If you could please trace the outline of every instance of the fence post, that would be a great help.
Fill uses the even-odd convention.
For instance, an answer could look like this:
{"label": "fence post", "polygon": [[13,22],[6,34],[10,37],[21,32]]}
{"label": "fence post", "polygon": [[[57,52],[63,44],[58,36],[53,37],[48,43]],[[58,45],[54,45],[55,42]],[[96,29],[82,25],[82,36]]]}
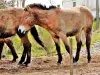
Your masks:
{"label": "fence post", "polygon": [[70,75],[73,75],[73,55],[72,46],[72,42],[73,44],[72,38],[70,38]]}
{"label": "fence post", "polygon": [[99,27],[99,0],[96,0],[96,29],[100,28]]}

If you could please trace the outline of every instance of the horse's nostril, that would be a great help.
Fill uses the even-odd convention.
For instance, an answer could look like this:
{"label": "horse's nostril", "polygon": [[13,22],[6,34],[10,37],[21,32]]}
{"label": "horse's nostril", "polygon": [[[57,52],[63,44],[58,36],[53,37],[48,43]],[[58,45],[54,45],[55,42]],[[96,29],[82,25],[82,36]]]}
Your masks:
{"label": "horse's nostril", "polygon": [[19,32],[25,34],[25,27],[23,26],[19,26],[18,31]]}
{"label": "horse's nostril", "polygon": [[19,28],[18,27],[18,32],[21,33],[21,29]]}
{"label": "horse's nostril", "polygon": [[18,32],[21,33],[21,31],[22,30],[18,29]]}
{"label": "horse's nostril", "polygon": [[24,34],[27,32],[23,31],[23,35]]}
{"label": "horse's nostril", "polygon": [[17,34],[21,37],[23,37],[26,33],[26,31],[20,27],[17,29]]}

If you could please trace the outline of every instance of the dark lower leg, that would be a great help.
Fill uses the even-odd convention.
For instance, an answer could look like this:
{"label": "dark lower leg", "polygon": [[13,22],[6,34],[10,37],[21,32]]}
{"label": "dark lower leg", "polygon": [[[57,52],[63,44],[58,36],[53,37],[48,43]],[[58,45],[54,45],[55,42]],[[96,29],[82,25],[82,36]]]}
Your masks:
{"label": "dark lower leg", "polygon": [[57,52],[58,54],[58,62],[56,63],[60,63],[61,65],[62,57],[59,44],[57,43],[55,43]]}
{"label": "dark lower leg", "polygon": [[91,40],[90,36],[86,36],[86,44],[88,56],[87,55],[88,61],[89,64],[91,60],[90,50],[90,46]]}
{"label": "dark lower leg", "polygon": [[[64,44],[66,49],[69,54],[70,54],[70,47],[68,45]],[[75,58],[73,56],[73,62],[75,62]]]}
{"label": "dark lower leg", "polygon": [[27,66],[28,62],[29,64],[31,60],[31,44],[27,44],[29,45],[24,49],[28,50],[27,53],[27,57],[26,62],[23,63]]}
{"label": "dark lower leg", "polygon": [[22,64],[24,62],[26,55],[26,50],[24,49],[21,59],[19,62],[19,64]]}
{"label": "dark lower leg", "polygon": [[15,49],[11,40],[9,40],[6,42],[7,46],[11,49],[11,52],[13,56],[13,60],[11,61],[17,61],[15,60],[19,57],[18,56],[15,50]]}
{"label": "dark lower leg", "polygon": [[77,42],[77,50],[75,58],[76,63],[79,59],[80,52],[82,43],[81,41],[79,42]]}
{"label": "dark lower leg", "polygon": [[3,41],[0,41],[0,60],[2,56],[2,54],[4,43]]}

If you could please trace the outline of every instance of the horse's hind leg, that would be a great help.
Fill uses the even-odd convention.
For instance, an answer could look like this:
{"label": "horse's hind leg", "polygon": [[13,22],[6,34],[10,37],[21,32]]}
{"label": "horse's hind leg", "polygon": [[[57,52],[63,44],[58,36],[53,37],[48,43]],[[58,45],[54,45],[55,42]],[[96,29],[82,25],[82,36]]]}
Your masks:
{"label": "horse's hind leg", "polygon": [[91,35],[92,27],[90,27],[85,30],[86,42],[87,54],[88,54],[87,59],[88,57],[88,62],[89,64],[91,60],[90,49],[91,39]]}
{"label": "horse's hind leg", "polygon": [[55,36],[54,35],[53,39],[55,43],[58,56],[58,62],[56,63],[61,64],[62,60],[62,57],[60,48],[60,44],[59,37]]}
{"label": "horse's hind leg", "polygon": [[19,57],[18,56],[13,45],[13,42],[9,39],[5,39],[5,41],[4,41],[11,50],[11,52],[13,56],[13,60],[11,61],[17,61],[15,60]]}
{"label": "horse's hind leg", "polygon": [[[66,49],[69,54],[70,54],[70,49],[71,51],[69,44],[68,45],[68,40],[66,39],[66,35],[61,32],[60,31],[59,36],[64,44]],[[74,56],[73,58],[73,62],[75,62]]]}
{"label": "horse's hind leg", "polygon": [[4,43],[1,39],[0,44],[0,60],[2,56],[3,45],[4,47]]}
{"label": "horse's hind leg", "polygon": [[35,27],[36,26],[32,27],[30,31],[32,35],[36,41],[38,43],[47,51],[48,51],[47,47],[46,47],[39,37],[38,33]]}
{"label": "horse's hind leg", "polygon": [[82,44],[81,37],[81,31],[80,33],[76,35],[77,46],[77,50],[75,58],[75,62],[77,62],[79,59],[80,52]]}

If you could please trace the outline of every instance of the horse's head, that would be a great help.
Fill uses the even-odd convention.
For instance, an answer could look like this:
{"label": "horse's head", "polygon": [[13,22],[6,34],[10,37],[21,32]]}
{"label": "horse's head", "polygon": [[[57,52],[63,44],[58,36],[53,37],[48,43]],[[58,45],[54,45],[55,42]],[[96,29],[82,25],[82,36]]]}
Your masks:
{"label": "horse's head", "polygon": [[33,22],[34,24],[33,20],[34,22],[34,14],[32,14],[32,9],[30,7],[26,7],[24,10],[23,14],[22,14],[21,18],[18,29],[17,29],[19,34],[24,34],[33,26],[34,26]]}
{"label": "horse's head", "polygon": [[24,34],[32,27],[36,24],[38,24],[36,18],[37,15],[36,14],[39,8],[43,6],[41,5],[42,6],[35,4],[31,4],[27,6],[24,8],[24,11],[21,17],[21,18],[18,29],[18,33],[20,34]]}
{"label": "horse's head", "polygon": [[47,7],[40,4],[31,4],[27,6],[24,8],[24,11],[22,15],[18,29],[18,32],[21,34],[25,34],[29,29],[35,25],[40,25],[42,22],[42,24],[46,24],[47,21],[45,21],[41,18],[44,18],[46,15],[47,14],[43,12],[48,12],[45,10],[48,10],[56,8],[55,6],[50,6],[49,8],[45,8]]}

